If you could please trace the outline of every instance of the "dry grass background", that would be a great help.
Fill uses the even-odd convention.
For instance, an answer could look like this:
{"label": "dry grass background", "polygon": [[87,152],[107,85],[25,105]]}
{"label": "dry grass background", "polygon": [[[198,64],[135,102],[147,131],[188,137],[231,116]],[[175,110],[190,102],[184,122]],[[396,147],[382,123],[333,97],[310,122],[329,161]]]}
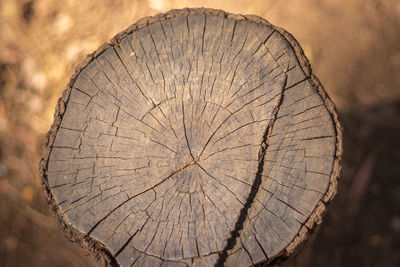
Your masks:
{"label": "dry grass background", "polygon": [[144,0],[131,1],[123,0],[82,1],[74,0],[1,0],[0,5],[0,266],[95,266],[99,265],[90,257],[85,257],[79,248],[62,237],[48,208],[38,180],[38,168],[44,135],[50,127],[57,99],[61,94],[76,66],[84,56],[140,18],[175,8],[192,7],[211,7],[235,13],[259,15],[291,32],[302,45],[315,73],[321,80],[336,104],[345,126],[345,150],[342,179],[339,192],[313,245],[303,251],[292,265],[309,266],[360,266],[399,266],[400,234],[400,174],[398,166],[400,159],[400,147],[398,139],[400,128],[400,2],[396,0],[375,1],[371,0],[334,0],[328,1],[306,0],[289,1],[247,0],[240,1]]}

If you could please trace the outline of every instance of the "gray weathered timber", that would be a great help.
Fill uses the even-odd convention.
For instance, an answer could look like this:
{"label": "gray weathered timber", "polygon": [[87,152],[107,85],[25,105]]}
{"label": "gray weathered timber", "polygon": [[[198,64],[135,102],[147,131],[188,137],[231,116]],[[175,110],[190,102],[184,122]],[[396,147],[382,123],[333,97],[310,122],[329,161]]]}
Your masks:
{"label": "gray weathered timber", "polygon": [[45,154],[40,166],[42,180],[50,203],[66,236],[102,258],[106,264],[128,266],[210,266],[215,265],[242,266],[279,261],[292,255],[308,237],[315,225],[320,223],[326,206],[335,194],[341,155],[341,131],[334,106],[316,77],[312,75],[308,62],[298,44],[290,34],[258,17],[227,14],[222,11],[206,9],[175,10],[139,21],[88,57],[76,72],[58,103],[54,122],[47,136]]}

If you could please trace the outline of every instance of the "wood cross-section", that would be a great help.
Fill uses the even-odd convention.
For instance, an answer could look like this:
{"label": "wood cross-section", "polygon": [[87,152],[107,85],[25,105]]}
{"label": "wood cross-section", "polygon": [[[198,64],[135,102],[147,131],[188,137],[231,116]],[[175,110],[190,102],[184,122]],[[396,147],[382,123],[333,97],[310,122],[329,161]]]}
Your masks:
{"label": "wood cross-section", "polygon": [[209,9],[187,9],[173,11],[139,21],[88,58],[74,76],[59,102],[54,123],[47,137],[45,155],[41,163],[41,174],[48,198],[65,232],[105,259],[106,263],[127,266],[170,266],[213,265],[242,266],[266,263],[289,256],[307,237],[307,233],[319,222],[327,204],[335,193],[341,154],[341,132],[334,106],[311,71],[299,45],[289,34],[258,17],[235,15]]}

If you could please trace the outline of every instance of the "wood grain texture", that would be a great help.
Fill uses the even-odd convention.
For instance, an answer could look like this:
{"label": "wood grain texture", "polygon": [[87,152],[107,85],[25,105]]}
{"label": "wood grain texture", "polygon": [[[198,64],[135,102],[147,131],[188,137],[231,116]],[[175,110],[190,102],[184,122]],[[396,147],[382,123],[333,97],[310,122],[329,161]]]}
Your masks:
{"label": "wood grain texture", "polygon": [[334,106],[311,70],[301,48],[292,36],[258,17],[227,14],[222,11],[206,9],[177,10],[140,20],[93,54],[78,68],[58,104],[54,122],[46,140],[46,151],[40,165],[41,176],[48,199],[66,236],[103,259],[106,264],[128,266],[210,266],[214,265],[241,266],[272,262],[287,258],[305,241],[316,223],[320,223],[327,204],[335,194],[341,155],[341,131]]}

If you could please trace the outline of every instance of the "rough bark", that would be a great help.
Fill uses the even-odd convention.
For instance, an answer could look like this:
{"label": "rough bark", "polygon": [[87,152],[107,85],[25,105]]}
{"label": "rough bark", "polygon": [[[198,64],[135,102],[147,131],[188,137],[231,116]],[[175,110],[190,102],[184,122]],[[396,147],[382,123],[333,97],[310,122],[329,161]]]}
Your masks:
{"label": "rough bark", "polygon": [[104,260],[106,264],[127,266],[186,265],[214,265],[241,266],[280,261],[292,255],[320,222],[326,206],[335,194],[341,155],[341,129],[334,106],[314,74],[298,43],[290,34],[259,17],[228,14],[222,11],[206,9],[183,9],[142,19],[91,55],[78,67],[57,106],[54,122],[47,136],[45,154],[39,166],[47,197],[67,238],[77,242]]}

